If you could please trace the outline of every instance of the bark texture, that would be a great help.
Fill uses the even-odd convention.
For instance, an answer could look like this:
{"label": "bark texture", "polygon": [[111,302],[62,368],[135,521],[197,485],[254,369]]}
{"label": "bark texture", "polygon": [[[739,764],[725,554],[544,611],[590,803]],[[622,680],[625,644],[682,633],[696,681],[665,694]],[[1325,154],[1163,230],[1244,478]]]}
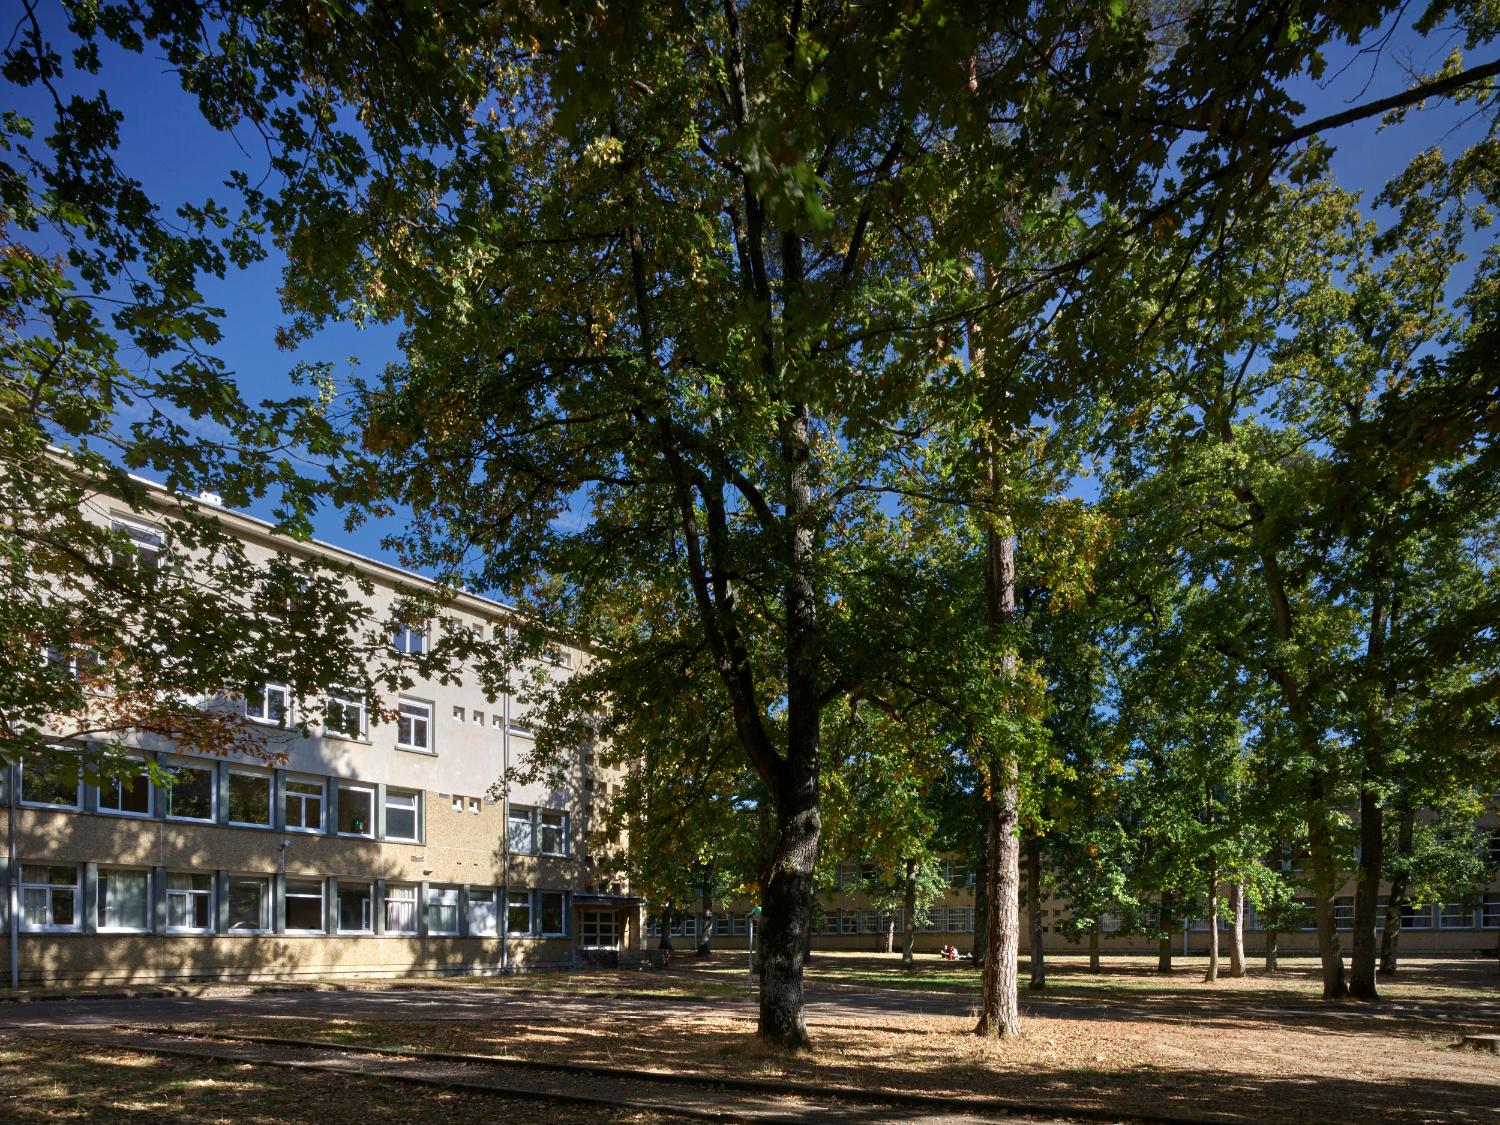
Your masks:
{"label": "bark texture", "polygon": [[[1344,1000],[1349,995],[1333,906],[1333,895],[1339,880],[1333,854],[1333,845],[1329,825],[1321,812],[1310,819],[1309,838],[1313,876],[1315,917],[1323,986],[1323,1000]],[[1319,791],[1313,794],[1313,806],[1321,810],[1324,795]]]}
{"label": "bark texture", "polygon": [[916,899],[916,861],[908,858],[905,865],[904,907],[905,921],[905,930],[902,963],[911,967],[914,963],[914,950]]}
{"label": "bark texture", "polygon": [[1207,886],[1208,902],[1209,906],[1207,922],[1208,926],[1208,963],[1204,979],[1205,983],[1214,982],[1218,979],[1220,955],[1219,930],[1219,907],[1217,866],[1211,863]]}
{"label": "bark texture", "polygon": [[1089,970],[1097,974],[1100,970],[1100,930],[1096,924],[1090,931],[1089,938]]}
{"label": "bark texture", "polygon": [[1274,930],[1266,930],[1265,935],[1265,969],[1269,972],[1276,972],[1279,967],[1279,933]]}
{"label": "bark texture", "polygon": [[[1391,881],[1388,895],[1384,928],[1381,936],[1379,974],[1394,975],[1398,969],[1398,947],[1408,882],[1403,865],[1398,865],[1398,873]],[[1397,855],[1403,858],[1411,854],[1414,827],[1414,817],[1409,800],[1403,794],[1397,806]]]}
{"label": "bark texture", "polygon": [[1349,993],[1353,998],[1371,1001],[1378,1000],[1376,977],[1378,957],[1378,896],[1383,867],[1383,814],[1376,794],[1367,787],[1360,791],[1360,823],[1359,827],[1360,855],[1357,876],[1349,983]]}
{"label": "bark texture", "polygon": [[1231,917],[1230,976],[1240,979],[1246,975],[1246,965],[1244,941],[1245,909],[1244,887],[1242,883],[1235,882],[1230,885],[1229,898]]}

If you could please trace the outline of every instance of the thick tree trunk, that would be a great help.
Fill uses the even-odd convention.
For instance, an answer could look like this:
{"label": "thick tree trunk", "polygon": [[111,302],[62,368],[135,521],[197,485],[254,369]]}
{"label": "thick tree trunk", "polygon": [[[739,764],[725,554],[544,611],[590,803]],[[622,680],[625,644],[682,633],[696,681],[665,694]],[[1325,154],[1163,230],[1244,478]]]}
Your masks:
{"label": "thick tree trunk", "polygon": [[894,911],[889,918],[884,928],[884,952],[888,954],[893,953],[895,948],[896,924]]}
{"label": "thick tree trunk", "polygon": [[1276,972],[1279,967],[1279,933],[1273,929],[1265,930],[1265,969],[1269,972]]}
{"label": "thick tree trunk", "polygon": [[1374,1001],[1378,999],[1376,976],[1378,956],[1378,896],[1383,867],[1383,814],[1376,795],[1370,788],[1362,788],[1360,794],[1360,854],[1355,899],[1353,940],[1350,967],[1349,994],[1357,999]]}
{"label": "thick tree trunk", "polygon": [[761,990],[758,1033],[762,1038],[795,1050],[810,1046],[804,1015],[803,972],[805,941],[811,922],[811,894],[820,821],[813,783],[807,783],[778,803],[778,836],[764,888],[763,912],[759,937]]}
{"label": "thick tree trunk", "polygon": [[1219,939],[1219,910],[1217,864],[1211,863],[1209,869],[1209,875],[1207,887],[1208,899],[1208,963],[1204,979],[1205,983],[1215,982],[1218,978],[1220,954]]}
{"label": "thick tree trunk", "polygon": [[1237,881],[1230,885],[1231,936],[1230,953],[1230,976],[1240,979],[1246,975],[1246,965],[1244,941],[1245,906],[1244,885]]}
{"label": "thick tree trunk", "polygon": [[906,929],[902,960],[903,965],[911,967],[914,963],[914,949],[916,898],[916,861],[908,858],[905,865],[905,880],[903,905],[906,922]]}
{"label": "thick tree trunk", "polygon": [[701,957],[708,956],[711,952],[713,939],[716,935],[715,916],[712,910],[712,902],[710,896],[704,895],[701,903],[699,936],[696,954]]}
{"label": "thick tree trunk", "polygon": [[1097,924],[1091,928],[1089,938],[1089,968],[1091,972],[1098,973],[1101,967],[1100,960],[1100,930]]}
{"label": "thick tree trunk", "polygon": [[1042,910],[1041,863],[1042,846],[1040,837],[1034,835],[1029,837],[1026,845],[1028,890],[1027,905],[1030,963],[1030,973],[1029,988],[1033,990],[1045,989],[1046,984],[1045,954],[1043,945],[1044,933]]}
{"label": "thick tree trunk", "polygon": [[[1379,973],[1383,975],[1394,975],[1398,969],[1398,948],[1404,902],[1408,886],[1403,863],[1396,877],[1392,879],[1388,894],[1385,923],[1381,938]],[[1397,839],[1396,844],[1398,857],[1410,856],[1414,829],[1414,816],[1409,802],[1403,794],[1398,803]]]}
{"label": "thick tree trunk", "polygon": [[1341,949],[1334,915],[1333,900],[1339,881],[1339,873],[1334,860],[1331,830],[1321,811],[1323,796],[1321,792],[1314,792],[1313,805],[1317,811],[1311,821],[1309,831],[1317,938],[1322,971],[1323,1000],[1342,1000],[1347,998],[1348,992]]}
{"label": "thick tree trunk", "polygon": [[1159,940],[1157,971],[1161,973],[1172,973],[1173,948],[1174,900],[1170,891],[1164,891],[1161,896],[1160,913],[1160,924],[1163,935]]}

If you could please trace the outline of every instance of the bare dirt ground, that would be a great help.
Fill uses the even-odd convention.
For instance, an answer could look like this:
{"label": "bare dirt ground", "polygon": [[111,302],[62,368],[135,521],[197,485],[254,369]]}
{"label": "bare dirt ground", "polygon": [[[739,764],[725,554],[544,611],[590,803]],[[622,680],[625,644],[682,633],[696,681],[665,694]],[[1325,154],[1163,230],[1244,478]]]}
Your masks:
{"label": "bare dirt ground", "polygon": [[[1109,960],[1104,975],[1089,974],[1082,958],[1054,959],[1048,990],[1023,995],[1024,1037],[987,1043],[970,1035],[975,969],[925,959],[909,972],[882,955],[818,955],[809,983],[815,1006],[812,1053],[792,1057],[761,1047],[754,1038],[753,1006],[725,998],[744,971],[744,958],[687,959],[662,973],[596,973],[550,978],[544,985],[568,993],[634,992],[643,1003],[612,1007],[602,1000],[591,1018],[549,1016],[544,998],[523,1006],[504,1001],[495,1018],[431,1019],[284,1019],[235,1024],[235,1032],[311,1036],[336,1041],[707,1074],[770,1077],[863,1089],[1006,1098],[1034,1106],[1238,1121],[1492,1121],[1500,1117],[1500,1057],[1459,1049],[1461,1034],[1500,1031],[1500,975],[1489,961],[1409,961],[1381,1003],[1327,1005],[1318,1000],[1315,967],[1309,960],[1275,974],[1201,984],[1202,963],[1186,962],[1171,976],[1159,976],[1146,958]],[[645,1002],[665,990],[676,997],[701,992],[706,1003]]]}

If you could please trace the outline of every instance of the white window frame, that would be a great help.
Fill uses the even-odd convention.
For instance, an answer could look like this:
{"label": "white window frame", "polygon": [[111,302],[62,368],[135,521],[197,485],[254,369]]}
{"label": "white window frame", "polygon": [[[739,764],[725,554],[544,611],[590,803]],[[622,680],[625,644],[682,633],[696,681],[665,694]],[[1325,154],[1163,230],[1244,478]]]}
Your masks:
{"label": "white window frame", "polygon": [[[363,742],[368,741],[368,710],[365,696],[362,692],[343,688],[329,689],[326,697],[323,730],[325,736],[346,741]],[[342,716],[347,716],[352,712],[357,715],[357,733],[352,733],[335,727],[330,723],[328,712],[336,707]]]}
{"label": "white window frame", "polygon": [[149,766],[143,758],[132,758],[131,760],[139,763],[141,768],[136,777],[144,777],[147,788],[147,807],[145,811],[127,810],[105,806],[106,786],[112,786],[118,803],[123,803],[124,782],[117,779],[106,779],[98,785],[98,811],[103,815],[140,819],[152,819],[156,804],[156,788],[150,781]]}
{"label": "white window frame", "polygon": [[[97,870],[97,889],[94,906],[96,913],[96,930],[100,933],[151,933],[154,898],[152,872],[149,868],[110,866],[100,866]],[[143,924],[136,926],[112,926],[105,923],[108,893],[112,878],[121,875],[140,876],[144,882],[144,904],[145,914]]]}
{"label": "white window frame", "polygon": [[[430,935],[445,936],[457,936],[460,932],[461,895],[459,887],[455,886],[429,884],[427,894],[427,900],[423,905],[427,921],[427,931]],[[439,927],[434,925],[434,907],[442,909],[451,908],[452,927]]]}
{"label": "white window frame", "polygon": [[[230,873],[227,878],[228,886],[226,901],[226,933],[232,935],[261,935],[270,933],[274,931],[275,888],[273,878],[267,875],[248,873]],[[234,894],[233,889],[236,882],[248,883],[254,881],[262,886],[260,925],[253,927],[236,927],[228,915],[233,909]]]}
{"label": "white window frame", "polygon": [[[290,686],[283,682],[266,679],[257,681],[246,688],[243,704],[243,710],[247,721],[260,725],[284,729],[291,726],[294,720],[294,703]],[[271,701],[273,693],[279,693],[283,700],[283,710],[281,719],[271,717],[272,708]],[[253,714],[251,706],[252,692],[261,692],[263,714],[259,715]]]}
{"label": "white window frame", "polygon": [[[398,699],[398,712],[396,745],[398,749],[414,752],[432,754],[434,737],[433,705],[429,702],[401,695]],[[418,723],[423,724],[424,740],[418,743],[415,736]]]}
{"label": "white window frame", "polygon": [[[75,864],[20,862],[19,908],[19,928],[22,932],[45,933],[79,932],[81,928],[83,890],[79,866]],[[57,925],[50,921],[54,917],[53,898],[57,890],[72,890],[73,920],[70,924]],[[44,892],[46,899],[46,915],[49,921],[40,926],[28,921],[26,907],[26,894],[27,890]],[[26,877],[28,868],[35,870],[39,868],[47,871],[71,869],[75,878],[71,884],[44,882],[28,881]]]}
{"label": "white window frame", "polygon": [[[25,797],[25,777],[28,763],[22,762],[18,768],[19,772],[17,779],[18,789],[18,803],[23,807],[55,810],[60,811],[78,811],[82,806],[82,794],[83,782],[81,762],[75,766],[76,772],[73,797],[73,802],[67,805],[49,802],[30,800]],[[58,751],[62,753],[76,753],[72,751]]]}
{"label": "white window frame", "polygon": [[468,919],[468,931],[471,936],[491,937],[499,935],[499,922],[497,908],[497,892],[493,886],[474,887],[470,886],[467,891],[468,903],[467,911]]}
{"label": "white window frame", "polygon": [[[416,935],[419,931],[419,887],[415,884],[387,884],[381,903],[384,921],[384,933],[401,936]],[[390,908],[394,904],[405,904],[411,906],[410,919],[410,928],[396,928],[392,926]]]}
{"label": "white window frame", "polygon": [[[385,800],[382,816],[386,830],[383,839],[395,841],[417,843],[421,841],[422,818],[421,813],[421,791],[387,788],[385,792]],[[411,836],[394,835],[389,831],[390,823],[390,813],[393,803],[409,800],[413,827]]]}
{"label": "white window frame", "polygon": [[[313,834],[323,834],[329,822],[330,809],[328,779],[311,775],[299,775],[287,774],[284,779],[282,799],[282,816],[286,831]],[[295,800],[304,816],[298,819],[305,819],[306,802],[314,796],[309,793],[294,793],[289,787],[295,783],[309,785],[316,785],[320,786],[319,807],[320,814],[316,828],[292,824],[285,814],[287,801]]]}
{"label": "white window frame", "polygon": [[[510,854],[521,855],[535,855],[537,842],[535,827],[534,809],[511,806],[507,809],[506,832],[506,843]],[[516,847],[515,836],[515,828],[523,821],[525,825],[526,837],[526,848]]]}
{"label": "white window frame", "polygon": [[[1421,904],[1407,903],[1402,905],[1401,930],[1406,931],[1430,930],[1435,929],[1433,903]],[[1411,916],[1413,920],[1409,921],[1407,915]]]}
{"label": "white window frame", "polygon": [[[171,934],[211,934],[215,932],[217,879],[209,873],[168,870],[166,877],[166,886],[165,890],[166,906],[165,932]],[[173,898],[183,898],[188,906],[188,916],[192,917],[197,901],[206,899],[208,906],[207,912],[208,922],[203,926],[189,926],[173,925]],[[173,887],[173,878],[183,876],[193,879],[207,879],[209,885],[206,890],[194,887]]]}
{"label": "white window frame", "polygon": [[[352,879],[346,880],[341,878],[338,883],[337,898],[334,904],[334,915],[335,927],[337,934],[373,934],[376,906],[375,885],[373,881]],[[343,919],[342,901],[346,891],[354,891],[363,889],[368,918],[361,928],[346,928]]]}
{"label": "white window frame", "polygon": [[184,773],[194,771],[208,774],[209,810],[207,816],[190,816],[173,812],[172,794],[176,791],[176,783],[164,793],[165,813],[166,819],[196,823],[213,823],[217,821],[218,806],[217,765],[212,763],[195,763],[179,762],[170,764],[169,768],[175,773]]}
{"label": "white window frame", "polygon": [[[1438,928],[1447,930],[1466,929],[1475,929],[1475,911],[1473,903],[1464,901],[1450,903],[1442,902],[1436,904],[1435,915]],[[1449,922],[1445,916],[1450,907],[1461,909],[1466,913],[1463,921]]]}
{"label": "white window frame", "polygon": [[[580,947],[584,949],[620,949],[623,936],[623,927],[617,911],[609,909],[585,908],[579,911]],[[607,929],[610,940],[607,942],[601,939]],[[722,932],[728,933],[727,928]]]}
{"label": "white window frame", "polygon": [[1341,932],[1350,931],[1354,928],[1355,910],[1355,899],[1351,896],[1338,896],[1333,899],[1332,907],[1335,929]]}
{"label": "white window frame", "polygon": [[[378,794],[375,786],[352,781],[338,780],[334,786],[335,800],[333,811],[333,826],[337,835],[348,838],[369,839],[376,839],[376,822],[379,811],[377,799]],[[366,794],[368,798],[368,809],[366,831],[347,831],[340,827],[342,795],[345,791],[356,792]]]}
{"label": "white window frame", "polygon": [[[142,562],[151,570],[160,570],[166,549],[166,537],[164,531],[138,519],[112,513],[110,531],[128,536],[136,550],[129,561],[132,566]],[[114,558],[114,566],[124,566],[128,560],[117,554]]]}
{"label": "white window frame", "polygon": [[523,719],[512,717],[508,724],[510,733],[516,736],[531,739],[535,739],[535,727],[529,722]]}
{"label": "white window frame", "polygon": [[402,655],[413,656],[424,655],[428,648],[428,630],[426,626],[416,626],[406,623],[400,623],[393,628],[390,646],[393,651]]}
{"label": "white window frame", "polygon": [[[511,888],[508,893],[505,905],[505,920],[506,931],[509,936],[533,936],[536,922],[532,893],[529,889]],[[511,914],[513,909],[524,909],[526,913],[526,927],[522,929],[511,929]]]}
{"label": "white window frame", "polygon": [[1479,929],[1493,929],[1500,928],[1500,893],[1485,893],[1481,897],[1478,909],[1478,915]]}
{"label": "white window frame", "polygon": [[[282,897],[282,910],[283,930],[286,934],[297,935],[321,935],[327,933],[328,880],[321,876],[285,876]],[[293,928],[287,921],[290,914],[289,907],[291,899],[312,899],[312,895],[304,893],[293,893],[291,888],[295,884],[309,884],[318,887],[319,926],[315,928]]]}
{"label": "white window frame", "polygon": [[[569,852],[569,817],[567,812],[563,810],[540,808],[535,810],[534,843],[538,854],[550,856],[567,856]],[[545,843],[548,827],[555,829],[560,834],[560,850],[548,850]],[[548,816],[560,818],[561,824],[550,826],[545,822]]]}
{"label": "white window frame", "polygon": [[[229,771],[226,816],[226,823],[236,826],[268,829],[275,826],[275,774],[259,771],[232,767]],[[234,783],[237,777],[252,778],[266,783],[267,795],[265,808],[266,818],[265,822],[247,821],[237,821],[231,818],[234,805],[232,798]]]}
{"label": "white window frame", "polygon": [[[536,899],[535,912],[535,926],[540,937],[568,937],[568,896],[566,891],[550,891],[538,889],[535,893]],[[546,897],[556,895],[559,900],[558,914],[561,928],[554,931],[543,929],[545,911],[542,903]]]}

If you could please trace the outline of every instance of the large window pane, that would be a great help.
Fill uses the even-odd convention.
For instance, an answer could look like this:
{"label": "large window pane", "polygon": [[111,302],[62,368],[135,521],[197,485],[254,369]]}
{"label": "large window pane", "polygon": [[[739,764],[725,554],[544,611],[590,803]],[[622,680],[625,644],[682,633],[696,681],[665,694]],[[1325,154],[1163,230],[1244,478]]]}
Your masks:
{"label": "large window pane", "polygon": [[372,931],[372,917],[373,885],[368,883],[347,883],[341,880],[338,889],[338,929],[342,932],[364,933]]}
{"label": "large window pane", "polygon": [[323,932],[325,928],[324,913],[324,881],[316,879],[287,879],[285,894],[285,929],[289,932]]}
{"label": "large window pane", "polygon": [[258,932],[270,930],[270,909],[271,899],[269,878],[254,876],[230,876],[229,881],[228,908],[228,929],[232,932]]}
{"label": "large window pane", "polygon": [[338,788],[337,807],[337,831],[344,834],[374,836],[373,824],[374,790],[364,787],[340,784]]}
{"label": "large window pane", "polygon": [[179,818],[206,820],[213,820],[214,771],[210,768],[174,765],[175,780],[167,793],[168,815]]}
{"label": "large window pane", "polygon": [[46,759],[27,762],[21,767],[20,796],[21,803],[66,808],[77,808],[79,795],[79,759],[75,753],[60,752]]}
{"label": "large window pane", "polygon": [[101,783],[99,793],[99,807],[101,811],[146,816],[151,814],[151,787],[146,763],[140,763],[136,772],[122,780],[106,780]]}
{"label": "large window pane", "polygon": [[498,933],[495,890],[489,888],[483,889],[471,888],[469,892],[468,910],[469,918],[469,932],[473,935],[494,935]]}
{"label": "large window pane", "polygon": [[385,896],[385,929],[387,933],[411,934],[417,932],[417,887],[409,885],[387,886]]}
{"label": "large window pane", "polygon": [[560,811],[541,810],[539,816],[540,850],[546,854],[561,855],[566,853],[567,815]]}
{"label": "large window pane", "polygon": [[249,773],[233,771],[229,779],[229,803],[228,818],[231,823],[267,826],[271,824],[271,805],[272,777],[267,774]]}
{"label": "large window pane", "polygon": [[144,930],[149,928],[149,878],[147,872],[106,869],[101,869],[98,874],[98,925],[101,930]]}
{"label": "large window pane", "polygon": [[447,887],[428,887],[428,932],[439,934],[458,934],[459,892],[457,888]]}
{"label": "large window pane", "polygon": [[510,852],[518,854],[529,854],[533,852],[532,809],[513,809],[508,810],[508,842]]}
{"label": "large window pane", "polygon": [[528,935],[532,932],[531,917],[531,893],[527,890],[511,890],[508,895],[507,910],[507,930],[510,934]]}
{"label": "large window pane", "polygon": [[543,891],[538,896],[540,932],[545,935],[561,935],[565,933],[564,903],[564,893]]}
{"label": "large window pane", "polygon": [[417,811],[418,794],[387,789],[385,801],[385,835],[392,839],[414,841],[418,838],[417,827],[418,818]]}

